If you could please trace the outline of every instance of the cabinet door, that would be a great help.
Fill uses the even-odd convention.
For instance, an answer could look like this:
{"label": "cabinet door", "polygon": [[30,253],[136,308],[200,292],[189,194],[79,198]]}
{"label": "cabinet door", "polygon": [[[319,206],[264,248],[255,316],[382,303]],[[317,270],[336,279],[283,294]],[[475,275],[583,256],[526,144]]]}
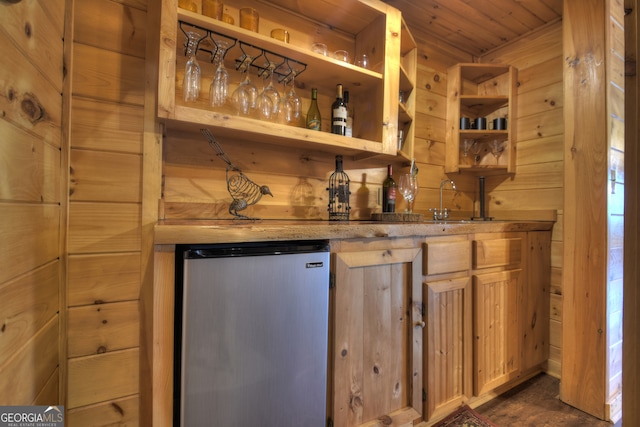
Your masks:
{"label": "cabinet door", "polygon": [[451,412],[468,400],[472,393],[471,386],[472,350],[471,318],[472,308],[470,276],[445,280],[427,281],[424,291],[426,302],[425,354],[424,359],[426,386],[425,419],[428,420],[442,417]]}
{"label": "cabinet door", "polygon": [[474,373],[475,377],[474,388],[475,395],[481,395],[503,384],[516,377],[520,371],[519,353],[520,331],[518,313],[518,298],[521,270],[510,270],[477,275],[473,277],[474,291],[474,334],[475,338],[474,353]]}
{"label": "cabinet door", "polygon": [[374,420],[384,420],[385,425],[412,425],[413,420],[421,418],[422,409],[422,292],[421,285],[422,257],[420,248],[410,249],[390,249],[356,252],[333,253],[332,268],[335,275],[334,302],[334,315],[333,370],[330,403],[330,411],[334,426],[348,427],[362,425]]}

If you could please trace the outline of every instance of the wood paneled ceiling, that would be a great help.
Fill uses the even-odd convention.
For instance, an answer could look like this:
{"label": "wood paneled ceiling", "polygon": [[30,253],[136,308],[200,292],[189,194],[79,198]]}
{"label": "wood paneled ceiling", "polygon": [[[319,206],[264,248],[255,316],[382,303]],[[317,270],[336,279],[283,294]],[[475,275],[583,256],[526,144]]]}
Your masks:
{"label": "wood paneled ceiling", "polygon": [[560,20],[562,15],[563,0],[383,0],[387,3],[401,10],[409,29],[421,40],[427,41],[431,38],[444,42],[474,56],[481,56],[501,46],[549,24]]}

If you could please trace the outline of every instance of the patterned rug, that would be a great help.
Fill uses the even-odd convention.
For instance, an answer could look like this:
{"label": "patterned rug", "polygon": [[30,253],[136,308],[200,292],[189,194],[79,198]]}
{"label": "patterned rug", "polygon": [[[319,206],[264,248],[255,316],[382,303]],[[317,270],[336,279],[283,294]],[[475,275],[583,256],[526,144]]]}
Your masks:
{"label": "patterned rug", "polygon": [[474,411],[468,406],[464,405],[441,421],[432,427],[498,427]]}

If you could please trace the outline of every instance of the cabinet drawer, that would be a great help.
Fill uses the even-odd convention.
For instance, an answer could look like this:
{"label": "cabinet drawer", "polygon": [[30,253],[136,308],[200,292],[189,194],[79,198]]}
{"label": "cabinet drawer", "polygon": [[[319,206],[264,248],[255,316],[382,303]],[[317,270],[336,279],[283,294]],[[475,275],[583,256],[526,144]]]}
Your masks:
{"label": "cabinet drawer", "polygon": [[521,263],[523,239],[519,237],[515,238],[492,239],[486,240],[472,240],[473,254],[473,268],[476,269],[514,265]]}
{"label": "cabinet drawer", "polygon": [[423,262],[424,270],[423,275],[431,275],[458,272],[470,269],[470,245],[468,240],[460,241],[436,242],[424,243],[424,248],[423,252],[424,256]]}

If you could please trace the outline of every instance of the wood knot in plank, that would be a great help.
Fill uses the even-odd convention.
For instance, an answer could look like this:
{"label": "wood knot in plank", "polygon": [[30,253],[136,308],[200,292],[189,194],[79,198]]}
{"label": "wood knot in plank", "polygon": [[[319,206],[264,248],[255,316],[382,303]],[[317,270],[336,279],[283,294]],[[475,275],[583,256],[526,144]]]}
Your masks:
{"label": "wood knot in plank", "polygon": [[99,346],[96,352],[98,354],[103,354],[107,352],[107,348],[104,346]]}
{"label": "wood knot in plank", "polygon": [[23,112],[27,117],[32,124],[36,124],[46,118],[46,112],[44,108],[40,103],[35,95],[27,93],[23,97],[21,104],[21,108]]}
{"label": "wood knot in plank", "polygon": [[111,402],[111,406],[112,406],[114,410],[120,414],[120,416],[124,416],[124,411],[121,406],[113,402]]}
{"label": "wood knot in plank", "polygon": [[391,425],[393,424],[393,420],[390,416],[386,415],[384,415],[377,419],[383,424],[381,425]]}

